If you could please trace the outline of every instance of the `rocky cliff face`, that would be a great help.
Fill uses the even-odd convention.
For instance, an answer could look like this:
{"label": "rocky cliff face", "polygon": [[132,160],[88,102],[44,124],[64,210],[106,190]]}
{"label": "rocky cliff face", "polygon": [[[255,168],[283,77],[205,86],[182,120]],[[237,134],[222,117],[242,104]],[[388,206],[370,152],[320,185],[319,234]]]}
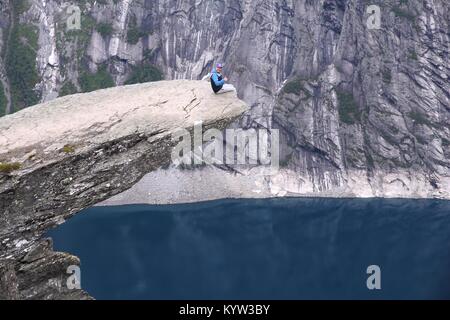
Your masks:
{"label": "rocky cliff face", "polygon": [[448,142],[450,126],[448,42],[448,3],[436,1],[385,1],[381,3],[381,30],[367,30],[364,12],[367,2],[361,1],[325,5],[321,17],[323,24],[316,36],[319,40],[311,60],[304,60],[305,64],[312,66],[313,70],[309,75],[299,72],[291,86],[296,90],[286,90],[278,95],[273,114],[274,126],[282,128],[286,140],[285,156],[289,159],[287,167],[293,169],[302,179],[292,179],[287,175],[280,175],[278,183],[293,191],[322,192],[340,188],[346,193],[367,196],[449,197],[449,146]]}
{"label": "rocky cliff face", "polygon": [[[81,30],[66,31],[67,11],[69,7],[56,0],[23,0],[19,1],[2,1],[1,27],[4,35],[2,45],[5,59],[0,62],[6,110],[11,111],[33,102],[50,100],[58,95],[143,79],[148,80],[158,76],[152,66],[157,66],[167,79],[197,79],[209,71],[215,61],[225,62],[225,71],[238,89],[239,96],[250,105],[251,109],[239,124],[244,127],[279,128],[282,132],[282,169],[279,174],[261,182],[271,195],[283,193],[346,196],[450,197],[449,52],[449,2],[444,0],[400,0],[372,1],[354,0],[282,1],[262,0],[188,1],[166,0],[73,1],[81,9]],[[24,71],[25,82],[34,86],[35,90],[20,88],[21,83],[8,76],[8,52],[26,52],[30,46],[35,49],[35,74],[29,75]],[[366,8],[370,5],[379,5],[381,12],[381,29],[368,29]],[[18,44],[13,41],[18,33],[21,40]],[[34,54],[20,53],[26,58]]]}
{"label": "rocky cliff face", "polygon": [[[449,2],[445,0],[301,0],[293,1],[257,0],[191,1],[169,0],[90,0],[76,1],[48,0],[0,0],[0,114],[9,114],[40,102],[47,103],[0,120],[0,162],[8,161],[13,174],[0,176],[1,213],[0,238],[1,249],[0,295],[10,297],[60,297],[62,275],[69,264],[77,264],[76,257],[52,252],[50,241],[35,242],[46,228],[61,222],[79,210],[127,189],[145,173],[161,165],[165,157],[154,154],[145,165],[143,150],[161,150],[158,138],[168,130],[165,115],[158,106],[165,101],[151,96],[155,128],[163,128],[161,132],[135,122],[131,114],[148,115],[130,95],[134,112],[119,107],[116,114],[97,110],[102,121],[92,123],[90,103],[95,100],[105,107],[116,102],[101,93],[91,96],[79,110],[82,123],[74,121],[69,115],[79,97],[53,100],[58,96],[128,83],[160,79],[200,79],[217,60],[225,63],[225,71],[250,109],[234,126],[277,129],[281,131],[281,171],[275,176],[258,175],[258,168],[227,172],[212,168],[186,172],[167,170],[150,174],[145,180],[158,179],[157,197],[136,197],[139,202],[174,202],[231,196],[235,197],[276,195],[430,197],[450,198],[450,137]],[[368,29],[366,8],[377,4],[381,10],[381,29]],[[187,192],[196,179],[217,187],[191,194]],[[133,171],[121,182],[113,171],[126,165]],[[56,127],[52,119],[61,103],[66,114]],[[100,137],[91,148],[79,142],[94,133]],[[77,23],[76,8],[80,10],[80,28],[67,31],[67,24]],[[137,87],[128,91],[109,91],[121,97],[145,87]],[[70,142],[66,136],[55,134],[60,129],[76,138]],[[65,297],[86,297],[83,293],[73,291]],[[117,137],[114,127],[129,133]],[[143,128],[135,135],[129,128]],[[231,117],[216,126],[229,124]],[[24,167],[14,168],[16,160]]]}
{"label": "rocky cliff face", "polygon": [[112,88],[85,94],[72,95],[34,106],[0,119],[0,298],[52,299],[57,298],[88,298],[81,290],[69,290],[66,285],[67,266],[80,264],[78,258],[64,253],[56,253],[52,251],[51,239],[40,239],[48,229],[62,223],[74,214],[133,186],[144,174],[171,163],[171,155],[174,145],[178,143],[173,134],[180,129],[186,129],[192,132],[195,121],[203,121],[204,128],[223,129],[247,111],[247,106],[232,93],[216,96],[212,92],[208,82],[179,80]]}

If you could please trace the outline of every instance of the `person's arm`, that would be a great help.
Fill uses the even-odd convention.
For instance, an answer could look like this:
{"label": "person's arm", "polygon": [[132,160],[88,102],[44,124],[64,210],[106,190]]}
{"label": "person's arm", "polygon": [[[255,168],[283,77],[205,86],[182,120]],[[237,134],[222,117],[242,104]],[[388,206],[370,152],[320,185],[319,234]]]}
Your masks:
{"label": "person's arm", "polygon": [[203,81],[209,80],[211,76],[211,73],[209,73],[203,77],[202,80]]}
{"label": "person's arm", "polygon": [[222,86],[225,82],[225,80],[224,79],[220,80],[218,79],[218,75],[217,73],[213,73],[212,78],[216,86]]}

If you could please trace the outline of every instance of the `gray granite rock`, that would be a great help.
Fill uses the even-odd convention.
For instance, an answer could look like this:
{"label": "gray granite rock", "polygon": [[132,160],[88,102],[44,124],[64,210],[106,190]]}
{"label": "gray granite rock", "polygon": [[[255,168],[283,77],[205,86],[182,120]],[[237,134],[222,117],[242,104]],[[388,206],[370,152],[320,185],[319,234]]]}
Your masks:
{"label": "gray granite rock", "polygon": [[[50,299],[61,298],[89,298],[84,292],[77,290],[68,290],[65,284],[67,266],[80,264],[78,258],[68,254],[53,252],[51,241],[41,239],[47,230],[60,224],[78,212],[131,187],[147,173],[171,163],[171,151],[177,142],[172,134],[181,128],[192,131],[195,121],[202,121],[204,128],[214,127],[221,130],[241,116],[247,109],[246,104],[237,98],[235,93],[215,95],[206,81],[174,80],[107,89],[90,93],[69,96],[31,107],[0,119],[0,158],[3,166],[0,172],[0,267],[2,275],[0,279],[0,298]],[[13,166],[9,171],[7,165]]]}
{"label": "gray granite rock", "polygon": [[[36,89],[44,100],[49,100],[69,80],[79,87],[78,75],[87,68],[94,72],[104,65],[117,84],[124,83],[135,65],[151,63],[159,67],[167,79],[201,79],[217,61],[224,62],[224,70],[238,90],[238,94],[250,107],[250,112],[235,126],[261,128],[279,128],[282,132],[283,171],[267,183],[283,193],[305,195],[409,197],[450,198],[450,169],[449,36],[450,6],[447,0],[370,1],[350,0],[291,1],[245,0],[206,1],[128,0],[93,2],[79,2],[83,27],[77,38],[64,31],[65,7],[54,0],[29,0],[30,7],[18,16],[19,22],[37,26],[39,30],[37,65],[39,72],[39,83]],[[381,15],[381,29],[367,28],[368,5],[379,5]],[[9,4],[5,3],[1,12],[2,30],[6,31],[11,18]],[[103,34],[98,33],[98,24],[111,25],[111,32]],[[138,35],[136,42],[128,40],[129,31]],[[8,94],[8,78],[0,77]]]}

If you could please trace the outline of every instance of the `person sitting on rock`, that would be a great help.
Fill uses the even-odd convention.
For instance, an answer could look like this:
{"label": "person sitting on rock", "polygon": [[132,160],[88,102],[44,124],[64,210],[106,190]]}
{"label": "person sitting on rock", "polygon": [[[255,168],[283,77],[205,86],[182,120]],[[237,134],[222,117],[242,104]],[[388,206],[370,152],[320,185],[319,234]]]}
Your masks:
{"label": "person sitting on rock", "polygon": [[222,64],[218,63],[215,68],[213,68],[212,72],[203,78],[205,80],[209,78],[210,80],[213,91],[217,94],[220,94],[228,92],[236,91],[235,87],[233,85],[224,83],[229,80],[227,79],[229,78],[223,77],[222,72]]}

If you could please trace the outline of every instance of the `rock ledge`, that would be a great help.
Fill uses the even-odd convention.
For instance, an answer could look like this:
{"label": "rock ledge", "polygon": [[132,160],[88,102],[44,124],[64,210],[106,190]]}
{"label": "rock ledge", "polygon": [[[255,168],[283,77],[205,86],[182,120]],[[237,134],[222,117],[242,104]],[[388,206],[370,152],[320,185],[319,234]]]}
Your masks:
{"label": "rock ledge", "polygon": [[177,80],[150,83],[107,89],[94,92],[69,96],[31,107],[0,119],[0,193],[0,299],[25,299],[90,298],[83,290],[69,290],[65,287],[67,277],[66,270],[68,266],[79,263],[78,258],[64,253],[53,253],[51,239],[40,239],[47,230],[61,223],[81,210],[130,188],[147,173],[170,163],[170,155],[175,142],[171,134],[180,127],[192,131],[194,122],[203,121],[204,128],[225,128],[247,110],[247,106],[232,93],[216,95],[212,92],[208,82],[200,81]]}

